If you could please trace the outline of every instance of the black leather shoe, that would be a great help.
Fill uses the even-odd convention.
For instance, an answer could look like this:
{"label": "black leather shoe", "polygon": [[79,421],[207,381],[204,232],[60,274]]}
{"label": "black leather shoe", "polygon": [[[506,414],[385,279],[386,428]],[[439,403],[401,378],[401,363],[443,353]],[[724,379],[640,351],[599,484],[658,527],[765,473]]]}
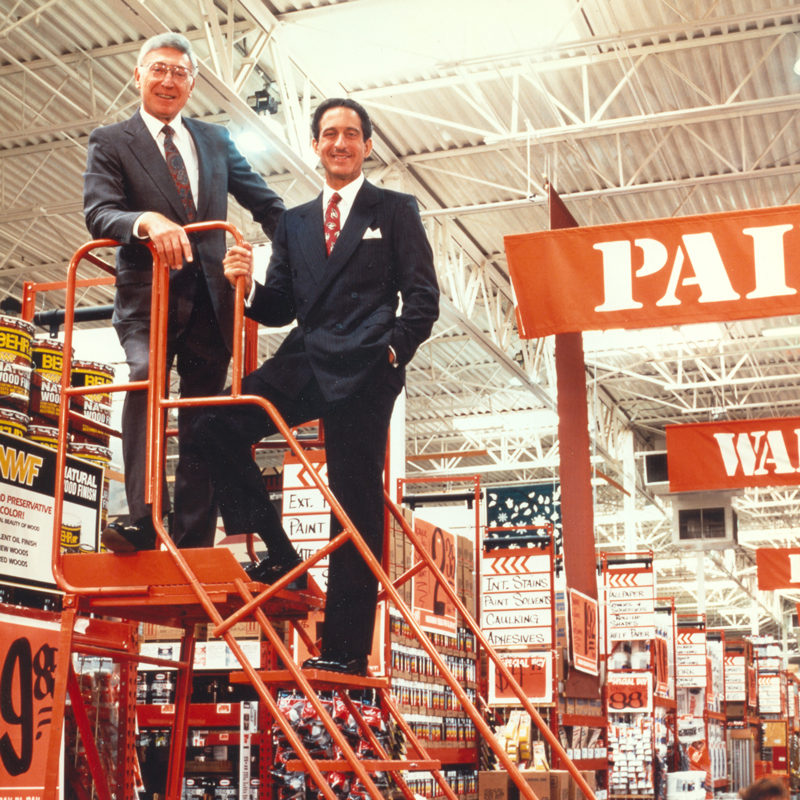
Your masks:
{"label": "black leather shoe", "polygon": [[305,660],[302,665],[302,669],[327,671],[355,675],[366,676],[368,664],[368,657],[357,657],[353,658],[346,655],[332,655],[323,653],[322,655]]}
{"label": "black leather shoe", "polygon": [[[291,564],[272,564],[268,558],[257,562],[252,562],[244,567],[244,571],[252,581],[263,583],[269,585],[273,584],[301,563],[299,559]],[[291,591],[302,591],[307,589],[307,574],[303,573],[290,583],[286,588]]]}
{"label": "black leather shoe", "polygon": [[101,532],[101,544],[109,551],[115,553],[127,553],[155,549],[157,536],[151,517],[145,517],[130,525],[125,525],[119,520],[109,525]]}

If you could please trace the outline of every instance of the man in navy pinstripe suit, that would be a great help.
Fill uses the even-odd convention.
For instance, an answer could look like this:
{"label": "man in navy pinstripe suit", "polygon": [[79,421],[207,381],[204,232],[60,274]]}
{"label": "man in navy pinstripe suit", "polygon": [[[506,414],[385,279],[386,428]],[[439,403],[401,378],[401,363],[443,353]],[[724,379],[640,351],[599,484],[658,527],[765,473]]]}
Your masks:
{"label": "man in navy pinstripe suit", "polygon": [[[438,314],[439,294],[431,251],[414,197],[379,188],[364,180],[362,165],[372,149],[371,123],[365,109],[350,99],[330,99],[318,106],[312,125],[313,145],[325,171],[326,184],[320,197],[284,213],[275,235],[265,285],[253,282],[250,248],[231,248],[224,262],[228,279],[247,276],[248,316],[270,327],[297,322],[274,356],[243,380],[243,393],[263,396],[273,402],[291,426],[320,417],[325,431],[329,486],[377,558],[381,558],[384,526],[383,471],[389,425],[394,403],[404,384],[404,368],[431,331]],[[255,405],[210,408],[195,421],[192,432],[209,467],[228,535],[257,532],[268,546],[268,556],[250,572],[252,578],[273,583],[299,562],[266,491],[258,469],[250,455],[251,444],[276,431],[267,414]],[[306,667],[364,674],[371,647],[377,597],[377,581],[349,542],[331,555],[321,657],[307,662]],[[323,229],[331,196],[338,207],[340,233],[328,255]],[[332,518],[331,537],[339,533],[342,527]]]}

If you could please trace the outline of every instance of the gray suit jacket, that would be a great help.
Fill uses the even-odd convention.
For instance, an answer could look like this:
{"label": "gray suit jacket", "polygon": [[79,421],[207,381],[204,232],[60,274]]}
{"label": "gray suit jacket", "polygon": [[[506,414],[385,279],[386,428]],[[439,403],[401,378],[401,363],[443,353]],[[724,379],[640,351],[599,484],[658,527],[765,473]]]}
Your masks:
{"label": "gray suit jacket", "polygon": [[[126,286],[125,302],[115,301],[114,322],[149,316],[152,275],[152,260],[148,249],[132,238],[134,220],[144,211],[158,212],[182,226],[189,222],[164,158],[137,110],[131,119],[94,130],[89,139],[87,168],[84,177],[84,208],[88,230],[95,239],[110,238],[120,242],[116,257],[117,287]],[[244,207],[271,237],[284,210],[282,201],[253,170],[236,148],[224,127],[184,117],[184,122],[195,143],[199,164],[198,221],[226,220],[229,192]],[[191,235],[194,261],[180,270],[172,270],[170,276],[170,334],[177,335],[188,322],[191,313],[198,270],[204,275],[220,327],[230,350],[232,346],[233,305],[234,291],[223,274],[221,263],[226,249],[224,230]]]}
{"label": "gray suit jacket", "polygon": [[[327,401],[346,398],[363,386],[378,363],[387,359],[389,345],[395,350],[399,367],[390,374],[401,385],[405,367],[421,343],[429,336],[438,314],[439,293],[431,250],[414,197],[379,188],[365,181],[357,196],[331,255],[327,256],[323,233],[322,197],[287,211],[278,225],[264,287],[258,284],[247,315],[268,326],[282,326],[296,319],[298,325],[290,332],[274,356],[260,367],[256,373],[269,384],[294,397],[315,376]],[[399,296],[403,301],[401,314],[397,314]]]}

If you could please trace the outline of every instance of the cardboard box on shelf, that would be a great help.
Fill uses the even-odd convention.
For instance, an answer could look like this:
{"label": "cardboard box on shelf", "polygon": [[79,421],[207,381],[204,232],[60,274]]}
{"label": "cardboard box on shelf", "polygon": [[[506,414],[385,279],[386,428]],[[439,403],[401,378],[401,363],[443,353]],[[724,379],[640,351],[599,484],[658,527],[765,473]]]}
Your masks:
{"label": "cardboard box on shelf", "polygon": [[571,777],[567,770],[549,770],[550,782],[550,800],[569,800]]}
{"label": "cardboard box on shelf", "polygon": [[[570,780],[568,780],[569,790],[568,800],[584,800],[585,796],[574,779],[570,775]],[[595,771],[587,770],[581,770],[580,773],[589,786],[593,793],[596,791],[596,775]]]}
{"label": "cardboard box on shelf", "polygon": [[[478,800],[520,800],[520,790],[506,771],[480,771],[478,779]],[[520,774],[539,800],[550,800],[550,772],[542,770],[521,770]]]}

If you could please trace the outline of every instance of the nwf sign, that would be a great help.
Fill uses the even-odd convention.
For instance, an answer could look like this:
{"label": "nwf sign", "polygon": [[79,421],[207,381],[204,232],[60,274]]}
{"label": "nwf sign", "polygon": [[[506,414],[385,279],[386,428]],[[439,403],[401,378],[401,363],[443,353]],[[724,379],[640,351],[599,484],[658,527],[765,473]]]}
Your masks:
{"label": "nwf sign", "polygon": [[788,207],[540,232],[505,237],[505,246],[524,339],[560,333],[615,328],[646,328],[699,322],[755,318],[800,313],[800,205]]}

